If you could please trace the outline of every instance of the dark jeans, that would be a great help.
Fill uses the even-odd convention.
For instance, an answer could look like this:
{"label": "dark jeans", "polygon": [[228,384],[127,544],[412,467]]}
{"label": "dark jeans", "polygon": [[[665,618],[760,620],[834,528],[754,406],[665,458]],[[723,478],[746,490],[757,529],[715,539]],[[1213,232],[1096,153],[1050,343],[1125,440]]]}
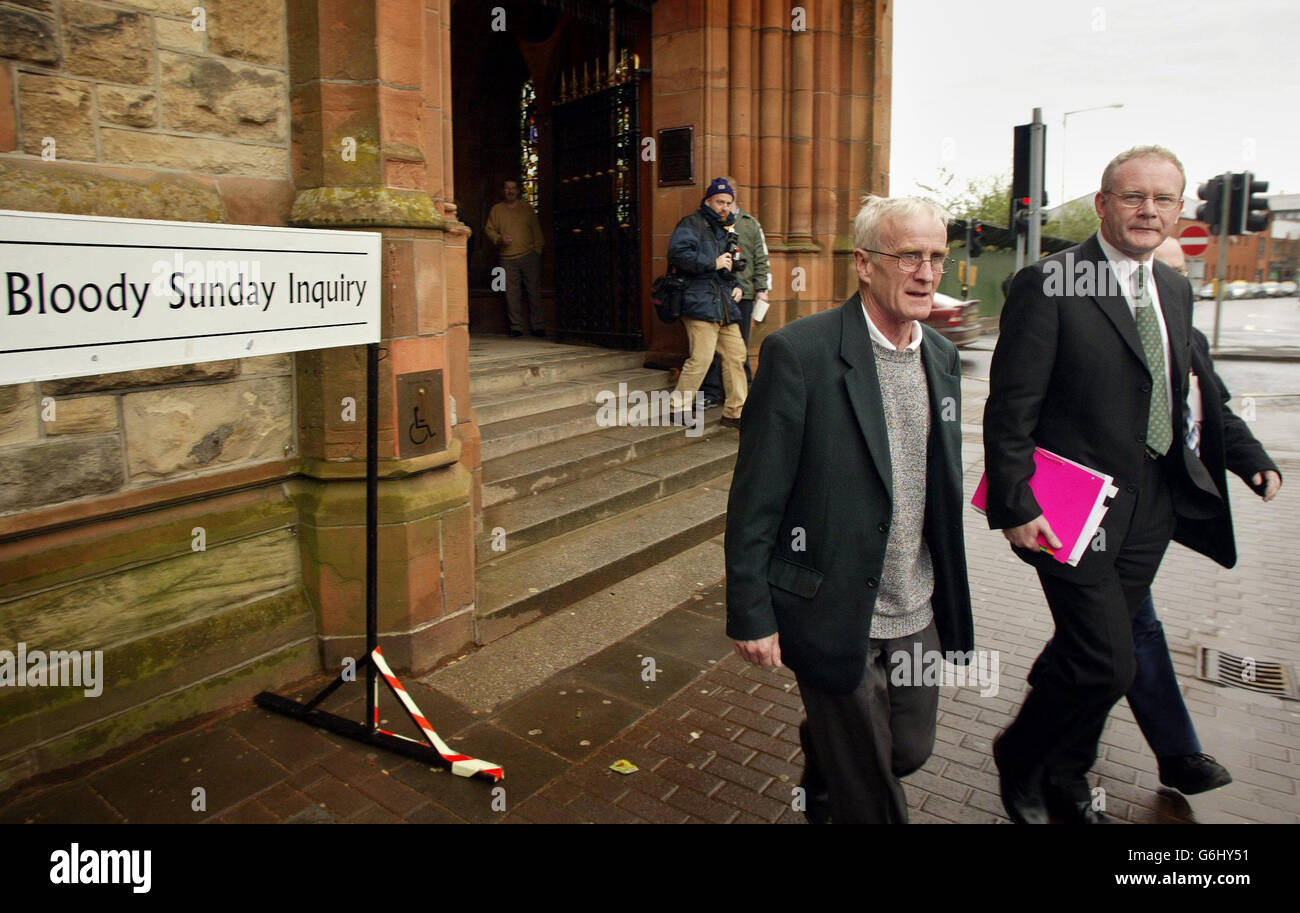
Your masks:
{"label": "dark jeans", "polygon": [[1200,753],[1201,746],[1178,684],[1161,623],[1156,616],[1153,598],[1148,594],[1133,621],[1134,646],[1137,657],[1137,673],[1127,695],[1128,703],[1145,738],[1157,757],[1177,756]]}
{"label": "dark jeans", "polygon": [[[700,393],[705,394],[719,402],[725,399],[724,391],[721,374],[721,354],[715,354],[711,365],[700,387]],[[742,299],[738,304],[742,317],[740,324],[741,335],[748,350],[751,321],[754,303],[753,299]],[[752,385],[752,375],[747,354],[745,361],[746,382]]]}

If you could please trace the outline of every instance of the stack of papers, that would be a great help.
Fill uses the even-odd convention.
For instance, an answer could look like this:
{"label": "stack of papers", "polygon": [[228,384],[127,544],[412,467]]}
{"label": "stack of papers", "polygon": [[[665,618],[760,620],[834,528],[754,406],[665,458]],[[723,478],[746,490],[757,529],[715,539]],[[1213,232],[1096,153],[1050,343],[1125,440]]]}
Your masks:
{"label": "stack of papers", "polygon": [[[1111,477],[1039,447],[1034,452],[1035,471],[1028,484],[1053,531],[1062,544],[1060,549],[1052,550],[1040,534],[1039,539],[1040,548],[1061,563],[1076,567],[1101,524],[1108,509],[1105,501],[1119,494]],[[987,501],[987,478],[982,476],[971,503],[981,513],[985,512]]]}

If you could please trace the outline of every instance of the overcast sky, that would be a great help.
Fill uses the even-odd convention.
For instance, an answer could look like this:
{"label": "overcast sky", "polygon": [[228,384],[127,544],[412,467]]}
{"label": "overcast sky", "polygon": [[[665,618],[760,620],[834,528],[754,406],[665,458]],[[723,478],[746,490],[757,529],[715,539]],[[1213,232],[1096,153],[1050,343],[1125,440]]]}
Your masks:
{"label": "overcast sky", "polygon": [[[924,193],[916,183],[932,184],[944,165],[961,181],[1010,172],[1014,124],[1030,122],[1033,107],[1040,107],[1046,125],[1046,187],[1051,206],[1061,201],[1064,161],[1065,199],[1096,191],[1103,166],[1114,154],[1133,145],[1155,143],[1168,146],[1180,157],[1188,173],[1188,195],[1194,197],[1199,183],[1223,171],[1251,170],[1270,184],[1268,193],[1300,193],[1300,4],[1294,0],[1160,0],[1103,2],[1070,0],[929,0],[900,0],[894,7],[891,194]],[[1124,107],[1070,114],[1065,143],[1061,142],[1064,112],[1123,102]]]}

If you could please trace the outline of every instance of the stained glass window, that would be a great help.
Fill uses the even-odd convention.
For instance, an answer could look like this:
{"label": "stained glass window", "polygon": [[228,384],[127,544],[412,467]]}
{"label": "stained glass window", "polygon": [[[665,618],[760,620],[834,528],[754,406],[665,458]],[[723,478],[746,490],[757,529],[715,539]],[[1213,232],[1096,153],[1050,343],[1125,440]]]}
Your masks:
{"label": "stained glass window", "polygon": [[539,207],[539,143],[536,104],[536,95],[533,82],[529,80],[522,85],[520,100],[521,192],[522,196],[536,211]]}

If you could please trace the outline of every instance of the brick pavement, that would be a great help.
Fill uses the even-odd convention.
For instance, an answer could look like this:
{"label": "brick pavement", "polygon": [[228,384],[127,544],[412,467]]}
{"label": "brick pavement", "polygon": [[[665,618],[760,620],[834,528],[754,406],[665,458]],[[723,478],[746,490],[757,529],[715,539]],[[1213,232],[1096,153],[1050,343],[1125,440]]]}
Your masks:
{"label": "brick pavement", "polygon": [[[0,821],[131,822],[633,822],[800,823],[790,801],[803,764],[796,734],[801,705],[789,670],[757,670],[734,657],[722,632],[723,586],[714,583],[656,622],[490,713],[476,713],[419,684],[407,683],[428,717],[455,747],[506,765],[503,793],[483,781],[467,781],[250,707],[115,754],[59,782],[0,795]],[[1206,749],[1228,765],[1236,780],[1221,790],[1188,799],[1158,789],[1155,762],[1123,701],[1111,715],[1091,781],[1105,790],[1107,813],[1129,822],[1300,822],[1300,704],[1198,681],[1193,668],[1197,643],[1293,664],[1300,656],[1291,559],[1300,538],[1294,519],[1295,485],[1267,506],[1234,481],[1234,508],[1241,561],[1229,572],[1175,545],[1156,580],[1155,596],[1189,705]],[[1010,719],[1024,695],[1024,676],[1052,627],[1034,576],[972,510],[965,519],[978,649],[999,651],[999,693],[982,697],[976,687],[943,687],[935,752],[925,766],[904,782],[913,822],[1004,822],[989,741]],[[359,690],[337,694],[326,708],[355,717],[360,708]],[[970,457],[965,482],[969,495],[982,467]],[[618,758],[641,768],[628,776],[607,769]],[[205,808],[195,811],[194,788],[203,787]],[[1296,479],[1300,463],[1283,464],[1283,472]],[[382,711],[400,731],[396,706]],[[296,692],[306,697],[320,685],[312,681]]]}

